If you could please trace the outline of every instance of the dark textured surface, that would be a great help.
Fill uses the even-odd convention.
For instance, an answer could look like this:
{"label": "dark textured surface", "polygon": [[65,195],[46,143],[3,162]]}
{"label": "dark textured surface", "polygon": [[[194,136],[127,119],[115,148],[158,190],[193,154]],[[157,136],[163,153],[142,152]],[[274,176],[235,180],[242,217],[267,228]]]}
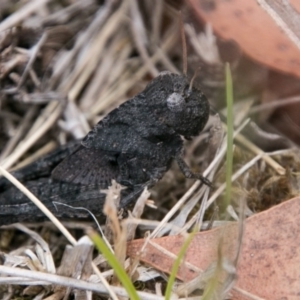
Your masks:
{"label": "dark textured surface", "polygon": [[[81,142],[74,142],[59,149],[30,165],[14,173],[56,216],[66,218],[87,218],[89,213],[82,211],[69,209],[64,206],[56,207],[52,202],[60,202],[76,207],[85,207],[91,211],[97,216],[102,216],[102,208],[105,197],[99,190],[107,189],[113,179],[128,188],[122,192],[121,207],[126,207],[137,198],[145,186],[153,186],[164,174],[168,170],[173,159],[175,159],[186,177],[199,179],[209,185],[209,181],[199,175],[192,173],[182,159],[183,143],[181,136],[190,138],[199,134],[207,122],[209,115],[209,104],[202,92],[193,87],[189,89],[189,82],[185,76],[164,72],[148,84],[144,91],[126,102],[114,110],[96,125]],[[43,217],[39,210],[23,194],[7,183],[5,179],[0,179],[0,225],[25,220],[36,221]]]}

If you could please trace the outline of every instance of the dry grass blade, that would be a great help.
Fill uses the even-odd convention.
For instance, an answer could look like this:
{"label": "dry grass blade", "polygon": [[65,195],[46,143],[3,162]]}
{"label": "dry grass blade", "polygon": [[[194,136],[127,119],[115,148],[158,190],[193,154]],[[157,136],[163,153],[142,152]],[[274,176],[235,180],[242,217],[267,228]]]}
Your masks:
{"label": "dry grass blade", "polygon": [[[0,266],[0,273],[12,276],[25,277],[23,278],[31,279],[40,280],[53,283],[53,284],[60,285],[77,289],[88,290],[94,291],[101,294],[106,294],[107,290],[105,286],[101,284],[97,283],[98,284],[88,282],[86,281],[57,275],[44,273],[43,272],[31,271],[18,268],[14,268],[2,266]],[[159,300],[159,299],[163,300],[165,298],[159,296],[144,292],[138,292],[141,299],[148,300]],[[114,293],[122,297],[126,297],[127,295],[126,291],[122,288],[118,287],[111,287]]]}
{"label": "dry grass blade", "polygon": [[[146,189],[144,189],[143,193],[140,195],[135,205],[131,215],[133,217],[139,219],[143,213],[146,202],[150,195],[150,192]],[[133,224],[129,222],[129,223],[127,226],[127,241],[130,240],[134,239],[136,233],[137,225],[138,224]]]}
{"label": "dry grass blade", "polygon": [[6,156],[8,156],[10,152],[12,152],[13,149],[21,138],[29,124],[31,120],[36,112],[36,110],[33,106],[26,114],[26,115],[19,126],[16,133],[10,140],[7,144],[5,148],[3,150],[0,157],[0,162],[2,162]]}
{"label": "dry grass blade", "polygon": [[52,0],[36,0],[30,2],[26,5],[25,5],[15,13],[13,14],[0,24],[0,32],[11,28],[18,25],[28,17],[35,12],[39,10],[49,2]]}
{"label": "dry grass blade", "polygon": [[136,0],[132,0],[131,3],[130,7],[131,13],[131,26],[135,43],[140,54],[142,58],[145,62],[145,64],[148,68],[150,72],[153,77],[156,77],[159,73],[154,64],[150,58],[145,47],[145,45],[147,42],[145,26],[144,26],[142,18],[140,14],[140,10],[138,8],[138,3]]}
{"label": "dry grass blade", "polygon": [[[55,273],[56,271],[52,255],[49,246],[45,241],[40,235],[33,231],[28,229],[28,228],[21,224],[15,224],[12,226],[17,229],[26,233],[38,243],[39,247],[37,251],[38,255],[40,253],[40,257],[44,267],[44,271],[46,271],[50,273]],[[39,248],[40,248],[41,251],[38,252]]]}
{"label": "dry grass blade", "polygon": [[15,151],[6,158],[2,165],[3,168],[7,169],[11,167],[31,146],[53,126],[54,122],[58,119],[61,114],[62,110],[62,108],[59,104],[49,117],[45,123],[36,130],[34,134],[33,134],[25,141],[21,144],[20,145],[19,149],[17,148],[16,147]]}
{"label": "dry grass blade", "polygon": [[278,163],[266,154],[258,147],[248,140],[243,136],[239,134],[235,137],[237,141],[241,142],[244,145],[249,149],[251,149],[255,154],[260,155],[261,155],[264,160],[280,175],[284,175],[286,174],[286,170]]}
{"label": "dry grass blade", "polygon": [[15,166],[16,167],[11,168],[11,171],[13,171],[21,168],[33,162],[49,153],[57,147],[57,144],[53,141],[51,141],[31,155]]}
{"label": "dry grass blade", "polygon": [[36,197],[22,184],[10,174],[2,167],[0,165],[0,171],[2,174],[4,176],[13,184],[19,189],[37,206],[59,229],[65,236],[69,241],[70,243],[74,245],[76,244],[76,240],[74,238],[69,232],[60,222],[48,209],[40,200]]}
{"label": "dry grass blade", "polygon": [[[58,229],[62,232],[72,245],[76,245],[77,241],[74,238],[69,232],[53,214],[47,209],[45,205],[40,202],[28,189],[17,180],[4,169],[0,166],[0,172],[19,189],[38,207],[43,211],[46,216],[55,224]],[[104,277],[101,274],[97,267],[92,263],[92,266],[94,271],[99,277],[106,288],[107,292],[108,290],[113,299],[117,299],[117,298]]]}

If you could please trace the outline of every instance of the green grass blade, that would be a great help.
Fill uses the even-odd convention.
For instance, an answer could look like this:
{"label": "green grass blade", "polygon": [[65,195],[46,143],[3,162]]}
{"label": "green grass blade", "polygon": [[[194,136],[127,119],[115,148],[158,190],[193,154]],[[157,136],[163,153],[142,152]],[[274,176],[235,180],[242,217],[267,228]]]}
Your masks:
{"label": "green grass blade", "polygon": [[[233,88],[231,72],[229,63],[226,63],[225,69],[226,81],[226,90],[227,112],[227,144],[226,167],[226,191],[224,204],[222,209],[225,213],[227,207],[231,203],[232,185],[231,177],[232,179],[233,159],[233,104]],[[207,300],[216,298],[219,288],[220,282],[220,278],[223,269],[222,264],[222,257],[221,248],[223,243],[221,239],[218,248],[218,253],[219,253],[217,262],[216,269],[212,278],[208,283],[202,296],[202,300]]]}
{"label": "green grass blade", "polygon": [[172,287],[173,287],[176,277],[176,275],[180,266],[182,260],[190,244],[196,233],[196,231],[193,231],[188,237],[181,248],[176,260],[175,261],[172,268],[168,282],[165,294],[165,299],[168,300],[171,298]]}
{"label": "green grass blade", "polygon": [[227,112],[227,145],[226,168],[226,183],[225,206],[225,210],[231,201],[232,183],[231,181],[233,165],[233,131],[234,133],[233,124],[233,90],[232,77],[229,63],[226,63],[225,69],[226,79],[226,90]]}
{"label": "green grass blade", "polygon": [[88,233],[88,235],[91,239],[95,245],[98,251],[103,254],[109,264],[113,269],[118,278],[127,292],[130,299],[136,300],[140,299],[132,282],[124,269],[118,261],[113,253],[112,253],[103,240],[95,231],[91,230]]}

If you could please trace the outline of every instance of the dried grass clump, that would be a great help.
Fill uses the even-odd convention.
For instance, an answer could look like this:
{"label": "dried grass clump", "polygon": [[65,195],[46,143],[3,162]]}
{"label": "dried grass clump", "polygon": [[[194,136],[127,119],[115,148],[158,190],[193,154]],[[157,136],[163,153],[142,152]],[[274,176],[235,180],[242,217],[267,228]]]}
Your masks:
{"label": "dried grass clump", "polygon": [[[122,102],[136,94],[163,69],[179,73],[182,67],[179,14],[172,5],[161,1],[93,1],[66,1],[32,0],[23,5],[3,1],[0,5],[3,19],[0,25],[0,76],[1,84],[0,137],[1,167],[8,170],[16,169],[35,160],[56,147],[70,140],[82,138],[96,122]],[[108,212],[110,224],[114,229],[108,232],[114,245],[120,245],[116,254],[134,281],[146,282],[146,287],[138,295],[143,299],[163,299],[160,282],[165,282],[165,275],[141,265],[138,260],[131,262],[125,258],[126,239],[143,236],[146,230],[154,230],[148,235],[148,239],[168,234],[185,234],[195,227],[200,230],[207,229],[229,220],[238,220],[276,204],[297,194],[299,190],[298,184],[299,156],[298,150],[290,150],[269,155],[240,133],[249,123],[247,119],[252,102],[243,101],[235,116],[236,126],[235,136],[237,144],[234,153],[234,167],[232,200],[227,210],[218,213],[217,207],[221,207],[225,188],[225,154],[227,149],[224,126],[217,114],[211,118],[204,133],[189,143],[186,154],[187,162],[194,168],[206,169],[203,174],[213,181],[215,187],[213,191],[197,182],[186,181],[175,166],[157,186],[151,196],[158,198],[157,209],[148,209],[144,215],[146,220],[140,219],[145,202],[155,207],[148,199],[149,194],[143,194],[136,209],[126,222],[121,224],[111,208]],[[1,256],[4,262],[0,269],[0,286],[0,295],[4,295],[5,299],[13,299],[17,296],[38,299],[66,299],[70,296],[76,299],[97,299],[101,297],[126,297],[126,292],[115,276],[110,285],[103,278],[110,280],[114,273],[101,254],[94,259],[91,241],[84,236],[78,243],[71,235],[68,240],[74,247],[67,246],[66,238],[59,234],[51,222],[40,224],[12,225],[1,231]],[[189,22],[183,22],[188,44],[188,75],[202,64],[202,70],[198,80],[214,106],[221,106],[224,101],[224,83],[223,66],[215,37],[208,25],[199,36]],[[92,223],[79,223],[74,221],[65,224],[72,234],[80,238]],[[197,287],[189,289],[185,287],[184,291],[192,294]],[[241,215],[240,208],[244,200],[246,204]],[[138,224],[141,231],[135,232]]]}

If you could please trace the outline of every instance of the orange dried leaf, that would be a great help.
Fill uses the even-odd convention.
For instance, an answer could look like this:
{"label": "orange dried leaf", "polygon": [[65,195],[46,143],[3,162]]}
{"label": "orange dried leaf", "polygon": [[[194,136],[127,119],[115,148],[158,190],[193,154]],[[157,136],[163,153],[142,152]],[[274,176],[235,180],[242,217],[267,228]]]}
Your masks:
{"label": "orange dried leaf", "polygon": [[[259,214],[254,215],[246,220],[241,252],[237,269],[238,278],[235,286],[253,295],[266,299],[279,299],[299,299],[300,291],[300,246],[300,197],[285,202]],[[186,254],[185,261],[178,273],[177,278],[185,281],[193,279],[199,274],[199,270],[205,270],[218,259],[218,244],[222,235],[223,243],[222,248],[224,257],[232,260],[235,256],[238,240],[238,224],[233,224],[196,234]],[[140,260],[163,272],[170,273],[174,260],[184,241],[182,236],[170,236],[151,240],[140,256]],[[146,240],[136,240],[128,243],[127,254],[132,257],[137,257]],[[234,290],[234,299],[250,299]]]}
{"label": "orange dried leaf", "polygon": [[[188,1],[200,19],[211,24],[218,35],[225,39],[236,41],[246,54],[255,60],[272,68],[295,75],[300,77],[300,50],[275,22],[271,16],[260,6],[256,0],[239,1],[235,0],[226,1],[220,0],[206,1],[208,0],[188,0]],[[295,14],[299,13],[300,5],[298,0],[291,0],[290,3]],[[290,21],[287,16],[286,21],[288,23]]]}

